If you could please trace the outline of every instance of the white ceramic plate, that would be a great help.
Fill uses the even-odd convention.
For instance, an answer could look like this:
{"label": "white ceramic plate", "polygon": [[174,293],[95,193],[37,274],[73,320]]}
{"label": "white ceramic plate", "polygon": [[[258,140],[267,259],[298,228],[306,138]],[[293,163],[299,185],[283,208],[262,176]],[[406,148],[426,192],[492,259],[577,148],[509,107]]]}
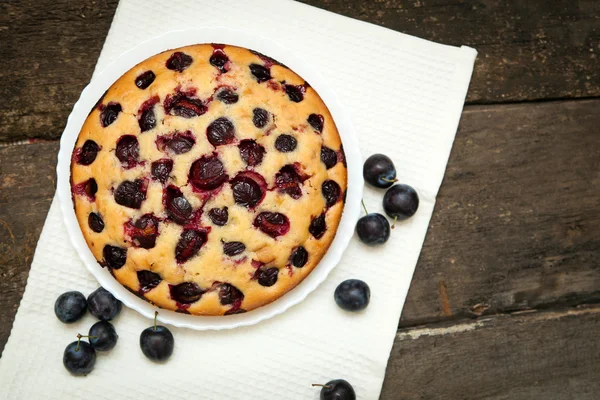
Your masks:
{"label": "white ceramic plate", "polygon": [[352,236],[360,208],[363,184],[361,168],[362,162],[357,140],[350,120],[333,91],[316,71],[292,53],[269,39],[246,32],[222,28],[203,28],[176,31],[151,39],[126,52],[97,75],[83,91],[70,116],[62,136],[57,168],[58,181],[57,188],[63,217],[72,243],[84,264],[100,284],[126,305],[149,318],[153,318],[156,307],[131,293],[115,279],[107,270],[99,265],[86,244],[75,216],[70,187],[70,166],[71,156],[78,134],[90,110],[101,96],[119,77],[141,61],[163,51],[197,43],[222,43],[249,48],[270,56],[288,66],[311,84],[327,105],[335,121],[341,136],[348,165],[348,186],[345,206],[336,236],[328,251],[319,264],[298,286],[274,302],[246,313],[227,316],[194,316],[161,309],[158,318],[163,323],[200,330],[220,330],[252,325],[281,313],[300,302],[321,283],[338,263]]}

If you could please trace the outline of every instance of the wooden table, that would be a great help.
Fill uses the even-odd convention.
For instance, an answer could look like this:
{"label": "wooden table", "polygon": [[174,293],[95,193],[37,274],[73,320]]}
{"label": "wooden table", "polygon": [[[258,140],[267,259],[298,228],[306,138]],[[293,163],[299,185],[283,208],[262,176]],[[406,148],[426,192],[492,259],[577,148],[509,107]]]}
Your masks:
{"label": "wooden table", "polygon": [[[592,0],[519,1],[463,0],[305,0],[315,6],[445,44],[471,46],[480,51],[456,141],[399,327],[387,370],[382,399],[599,399],[600,391],[600,149],[600,2]],[[0,99],[0,352],[4,346],[26,283],[30,263],[54,190],[58,140],[73,104],[89,80],[118,2],[114,1],[23,0],[0,3]]]}

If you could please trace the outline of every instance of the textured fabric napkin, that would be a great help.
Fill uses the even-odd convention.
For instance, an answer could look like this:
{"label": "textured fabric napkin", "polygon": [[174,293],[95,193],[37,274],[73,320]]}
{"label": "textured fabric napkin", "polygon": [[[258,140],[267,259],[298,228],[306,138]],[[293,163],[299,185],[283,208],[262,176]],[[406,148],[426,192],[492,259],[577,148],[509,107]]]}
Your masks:
{"label": "textured fabric napkin", "polygon": [[[55,298],[66,290],[79,290],[87,295],[98,286],[70,245],[56,198],[52,204],[31,267],[28,282],[9,341],[0,360],[0,399],[65,399],[69,398],[122,399],[192,398],[199,399],[318,399],[319,390],[310,383],[323,383],[333,378],[345,378],[353,384],[359,399],[376,399],[379,395],[397,325],[445,170],[471,76],[476,53],[473,49],[443,46],[287,0],[207,1],[180,0],[169,4],[159,0],[121,0],[96,68],[98,72],[123,52],[152,37],[174,29],[204,26],[222,26],[250,31],[270,38],[307,59],[324,76],[349,112],[358,135],[363,157],[379,151],[394,159],[401,181],[415,187],[421,196],[420,209],[412,219],[397,226],[387,244],[375,249],[365,247],[354,237],[343,258],[325,282],[304,301],[283,314],[254,326],[225,331],[197,331],[173,328],[176,343],[173,357],[163,366],[146,360],[139,349],[139,333],[152,322],[128,308],[113,322],[120,336],[116,348],[107,354],[99,354],[94,372],[84,378],[71,377],[62,366],[62,354],[66,345],[75,339],[76,332],[86,333],[94,321],[90,315],[73,325],[62,325],[52,313]],[[360,278],[369,283],[372,295],[369,307],[363,313],[349,314],[336,307],[332,294],[337,284],[346,278]],[[364,196],[369,211],[380,211],[383,192],[366,188]]]}

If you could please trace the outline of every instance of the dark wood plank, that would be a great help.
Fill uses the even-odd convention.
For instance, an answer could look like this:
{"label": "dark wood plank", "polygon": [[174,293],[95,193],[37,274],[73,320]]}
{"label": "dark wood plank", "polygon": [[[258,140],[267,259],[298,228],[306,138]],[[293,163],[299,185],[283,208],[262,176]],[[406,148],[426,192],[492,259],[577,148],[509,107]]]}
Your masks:
{"label": "dark wood plank", "polygon": [[[590,97],[600,95],[600,70],[597,66],[600,34],[600,13],[595,0],[558,0],[550,4],[541,0],[525,2],[518,0],[495,2],[480,0],[388,0],[384,1],[305,0],[304,2],[338,13],[446,44],[474,46],[480,51],[468,98],[469,102],[488,103],[570,97]],[[4,83],[0,87],[0,142],[28,138],[59,138],[71,108],[90,77],[109,27],[117,1],[21,0],[0,3],[0,80]]]}
{"label": "dark wood plank", "polygon": [[[600,96],[600,71],[598,57],[600,49],[600,4],[594,0],[558,0],[550,2],[543,0],[524,1],[520,0],[495,1],[483,0],[395,0],[373,1],[321,0],[300,0],[306,3],[412,35],[445,44],[460,46],[467,45],[476,48],[479,52],[467,100],[470,103],[488,103]],[[373,55],[379,54],[385,60],[385,51],[376,50]]]}
{"label": "dark wood plank", "polygon": [[598,129],[600,125],[600,100],[577,101],[495,106],[471,106],[464,111],[458,133],[421,256],[412,283],[401,321],[401,327],[447,318],[454,318],[558,305],[600,302],[600,139]]}
{"label": "dark wood plank", "polygon": [[397,335],[387,368],[381,399],[421,400],[472,399],[505,400],[536,399],[553,400],[596,400],[600,391],[599,369],[600,347],[598,336],[600,329],[600,308],[503,316],[456,324],[452,326],[431,326],[401,330]]}
{"label": "dark wood plank", "polygon": [[26,0],[22,1],[4,1],[0,3],[0,77],[0,88],[0,142],[30,138],[59,138],[73,105],[90,79],[112,19],[118,0],[77,1],[61,0]]}
{"label": "dark wood plank", "polygon": [[17,309],[25,287],[30,265],[43,224],[54,193],[55,183],[55,170],[58,148],[58,141],[28,145],[0,147],[0,307],[0,356],[8,337]]}

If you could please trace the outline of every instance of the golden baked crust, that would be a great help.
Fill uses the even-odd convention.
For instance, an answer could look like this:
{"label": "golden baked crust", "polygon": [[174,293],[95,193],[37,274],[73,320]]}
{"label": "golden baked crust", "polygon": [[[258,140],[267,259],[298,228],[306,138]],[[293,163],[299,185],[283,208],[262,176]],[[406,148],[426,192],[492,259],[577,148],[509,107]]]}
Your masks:
{"label": "golden baked crust", "polygon": [[[200,44],[167,51],[152,57],[133,67],[112,85],[85,121],[74,149],[71,168],[72,193],[77,219],[88,245],[96,259],[110,270],[116,279],[133,292],[162,308],[200,315],[223,315],[251,310],[272,302],[299,284],[320,261],[334,238],[342,212],[347,184],[347,174],[341,141],[335,123],[319,95],[297,74],[274,60],[253,51],[228,45]],[[221,226],[224,219],[224,206],[227,211],[227,222]],[[260,163],[260,148],[265,149]]]}

